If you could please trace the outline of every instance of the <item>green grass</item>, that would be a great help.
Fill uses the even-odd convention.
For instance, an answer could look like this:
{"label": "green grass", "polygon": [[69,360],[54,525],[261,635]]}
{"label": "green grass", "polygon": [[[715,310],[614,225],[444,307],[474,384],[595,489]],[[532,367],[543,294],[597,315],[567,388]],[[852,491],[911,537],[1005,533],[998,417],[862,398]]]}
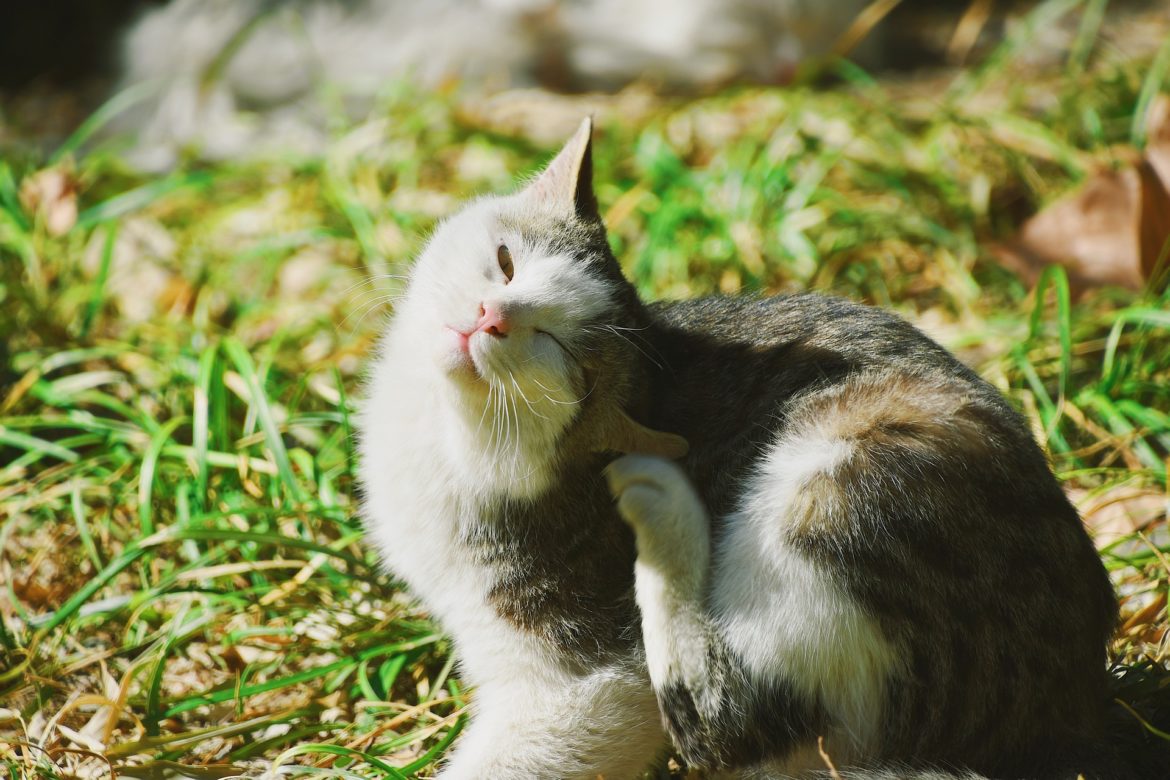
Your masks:
{"label": "green grass", "polygon": [[[321,159],[189,166],[171,175],[147,179],[128,172],[113,152],[77,155],[82,136],[52,160],[9,156],[0,167],[0,645],[0,763],[9,777],[51,778],[133,764],[266,766],[271,761],[342,777],[427,776],[462,725],[466,703],[443,637],[379,569],[356,520],[352,418],[364,362],[411,258],[435,220],[470,194],[506,188],[551,152],[468,123],[454,99],[395,87],[368,123],[343,129]],[[1097,291],[1073,302],[1062,274],[1050,274],[1035,294],[989,260],[988,243],[1008,236],[1023,214],[1068,189],[1129,140],[1170,67],[1166,52],[1131,59],[1094,50],[1092,17],[1066,68],[1032,71],[1019,60],[1028,38],[1015,37],[984,64],[930,87],[878,82],[851,68],[834,89],[739,90],[695,101],[668,101],[639,122],[603,118],[596,143],[598,189],[619,258],[645,295],[680,297],[720,291],[831,290],[899,310],[973,363],[1027,414],[1061,477],[1087,507],[1119,500],[1163,501],[1161,524],[1107,547],[1103,556],[1124,592],[1126,623],[1113,648],[1121,669],[1167,666],[1166,611],[1170,547],[1164,517],[1170,449],[1170,291]],[[44,165],[63,165],[79,186],[79,220],[60,236],[20,204],[20,187]],[[1166,678],[1126,673],[1117,690],[1148,719]]]}

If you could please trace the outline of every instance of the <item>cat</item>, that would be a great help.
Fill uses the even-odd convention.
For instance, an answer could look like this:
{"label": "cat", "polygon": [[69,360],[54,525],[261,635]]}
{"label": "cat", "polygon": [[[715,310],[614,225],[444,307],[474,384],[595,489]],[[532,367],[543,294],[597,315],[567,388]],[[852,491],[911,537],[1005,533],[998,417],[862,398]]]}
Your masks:
{"label": "cat", "polygon": [[1111,584],[1089,538],[1022,418],[995,389],[906,322],[884,311],[821,295],[727,297],[643,304],[611,253],[592,186],[591,123],[588,119],[542,173],[513,195],[478,198],[438,227],[416,263],[373,364],[359,428],[364,522],[385,562],[451,635],[464,680],[475,686],[472,716],[440,778],[633,778],[668,754],[722,777],[818,777],[828,770],[817,741],[844,778],[1107,778],[1125,776],[1099,749],[1107,696],[1106,647],[1118,611]]}

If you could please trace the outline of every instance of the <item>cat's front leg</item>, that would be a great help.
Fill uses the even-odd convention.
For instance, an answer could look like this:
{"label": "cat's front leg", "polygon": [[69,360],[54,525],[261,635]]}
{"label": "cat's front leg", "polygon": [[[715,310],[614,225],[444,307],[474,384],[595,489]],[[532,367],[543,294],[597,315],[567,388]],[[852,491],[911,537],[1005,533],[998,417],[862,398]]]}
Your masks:
{"label": "cat's front leg", "polygon": [[609,780],[628,780],[640,775],[664,750],[667,742],[656,717],[656,700],[645,684],[645,673],[633,655],[619,663],[597,669],[586,675],[566,674],[519,676],[481,686],[473,696],[474,713],[467,731],[457,740],[453,754],[438,776],[442,780],[531,780],[535,779],[594,780],[601,775]]}
{"label": "cat's front leg", "polygon": [[616,460],[606,469],[607,478],[621,515],[635,532],[638,554],[636,569],[639,590],[653,586],[656,593],[680,605],[702,599],[710,566],[710,538],[707,511],[684,472],[676,464],[661,458],[642,455],[627,455]]}
{"label": "cat's front leg", "polygon": [[781,679],[757,679],[734,653],[706,608],[711,552],[708,512],[683,470],[674,463],[652,456],[628,455],[615,460],[605,472],[619,512],[635,531],[638,555],[635,567],[636,596],[642,617],[642,631],[649,673],[666,727],[679,754],[691,767],[714,768],[741,767],[767,759],[783,759],[812,736],[813,717],[810,710]]}

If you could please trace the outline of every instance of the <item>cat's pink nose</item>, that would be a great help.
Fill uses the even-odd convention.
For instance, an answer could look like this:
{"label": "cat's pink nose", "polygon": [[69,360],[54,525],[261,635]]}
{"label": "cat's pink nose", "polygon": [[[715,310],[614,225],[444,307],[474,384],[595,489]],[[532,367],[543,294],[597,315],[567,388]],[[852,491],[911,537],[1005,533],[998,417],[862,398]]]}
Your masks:
{"label": "cat's pink nose", "polygon": [[506,319],[498,309],[489,305],[480,305],[481,312],[479,320],[476,325],[475,331],[484,331],[491,335],[498,337],[503,337],[508,333],[510,326]]}

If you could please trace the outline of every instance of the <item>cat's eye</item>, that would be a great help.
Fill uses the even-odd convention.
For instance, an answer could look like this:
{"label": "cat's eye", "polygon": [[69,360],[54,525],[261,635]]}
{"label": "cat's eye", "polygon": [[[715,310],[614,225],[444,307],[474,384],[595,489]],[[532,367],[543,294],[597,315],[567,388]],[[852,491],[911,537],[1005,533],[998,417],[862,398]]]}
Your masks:
{"label": "cat's eye", "polygon": [[514,268],[511,253],[506,245],[501,244],[498,248],[497,253],[497,258],[500,269],[503,271],[507,281],[511,281],[514,274]]}

